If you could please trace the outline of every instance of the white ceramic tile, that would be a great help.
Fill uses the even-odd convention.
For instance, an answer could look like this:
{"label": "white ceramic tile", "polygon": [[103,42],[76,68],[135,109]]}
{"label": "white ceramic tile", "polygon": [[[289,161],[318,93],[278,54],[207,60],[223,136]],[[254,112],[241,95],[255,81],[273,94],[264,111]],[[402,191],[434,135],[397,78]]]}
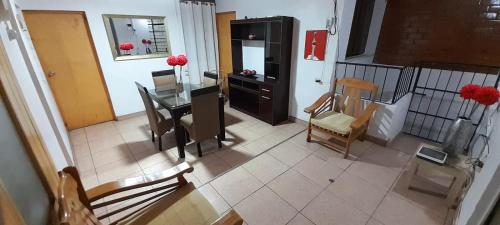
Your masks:
{"label": "white ceramic tile", "polygon": [[284,225],[288,223],[298,212],[291,206],[274,193],[267,187],[263,187],[254,193],[234,207],[240,216],[250,225]]}
{"label": "white ceramic tile", "polygon": [[340,168],[333,165],[327,163],[314,155],[310,155],[310,156],[303,160],[295,166],[294,165],[293,169],[305,176],[319,185],[323,188],[327,186],[331,183],[329,179],[335,179],[343,170]]}
{"label": "white ceramic tile", "polygon": [[318,185],[304,176],[293,170],[288,170],[288,171],[279,176],[269,183],[267,186],[296,209],[300,211],[314,198],[322,191],[322,188]]}
{"label": "white ceramic tile", "polygon": [[267,152],[280,161],[288,165],[289,166],[293,166],[306,157],[311,153],[305,150],[300,146],[291,142],[285,142],[269,150],[271,151]]}
{"label": "white ceramic tile", "polygon": [[314,225],[311,221],[302,215],[303,214],[298,213],[287,225]]}
{"label": "white ceramic tile", "polygon": [[262,182],[253,176],[244,169],[239,167],[219,177],[210,183],[222,196],[232,207],[242,200],[258,189],[263,186]]}
{"label": "white ceramic tile", "polygon": [[317,225],[365,225],[371,216],[354,207],[349,204],[340,198],[328,191],[324,191],[308,205],[306,207],[301,213]]}
{"label": "white ceramic tile", "polygon": [[288,166],[284,164],[267,153],[265,153],[257,157],[244,164],[243,167],[263,183],[268,183],[273,179],[287,170]]}

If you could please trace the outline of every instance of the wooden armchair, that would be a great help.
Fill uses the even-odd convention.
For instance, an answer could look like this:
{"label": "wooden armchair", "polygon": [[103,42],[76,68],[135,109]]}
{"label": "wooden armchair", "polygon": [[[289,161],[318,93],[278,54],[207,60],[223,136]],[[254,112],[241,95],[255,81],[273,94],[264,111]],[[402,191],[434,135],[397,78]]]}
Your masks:
{"label": "wooden armchair", "polygon": [[[194,171],[188,163],[184,162],[172,168],[157,174],[127,179],[103,184],[86,191],[84,190],[75,167],[68,167],[59,173],[60,181],[57,199],[55,205],[55,210],[57,214],[55,218],[56,224],[72,225],[89,224],[102,224],[100,220],[107,223],[106,218],[116,217],[120,214],[127,214],[114,219],[110,224],[164,224],[195,225],[199,224],[226,225],[240,225],[244,222],[233,209],[221,217],[204,197],[196,189],[192,183],[188,183],[182,174]],[[112,208],[108,208],[108,212],[98,217],[93,213],[100,208],[114,204],[119,206]],[[134,194],[124,195],[124,192],[135,190]],[[136,200],[132,204],[132,198]],[[116,193],[118,196],[113,197]]]}
{"label": "wooden armchair", "polygon": [[[378,87],[373,83],[354,78],[336,79],[332,91],[323,95],[312,105],[304,109],[305,112],[310,114],[307,141],[310,142],[312,138],[316,139],[337,151],[342,151],[346,159],[349,155],[351,144],[357,139],[363,140],[367,130],[371,118],[378,107],[378,104],[374,103],[375,96],[377,96]],[[363,111],[362,91],[367,91],[370,93],[371,101]],[[336,94],[337,86],[343,90],[343,94]],[[316,131],[323,136],[320,136],[312,132]]]}

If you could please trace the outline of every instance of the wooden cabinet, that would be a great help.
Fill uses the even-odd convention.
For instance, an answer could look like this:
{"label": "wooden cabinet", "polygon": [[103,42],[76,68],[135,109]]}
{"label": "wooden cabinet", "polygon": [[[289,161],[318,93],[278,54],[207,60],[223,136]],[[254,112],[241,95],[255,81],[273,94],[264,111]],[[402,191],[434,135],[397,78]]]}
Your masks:
{"label": "wooden cabinet", "polygon": [[[267,18],[260,18],[231,21],[232,53],[233,73],[228,75],[229,87],[229,98],[231,107],[258,118],[273,125],[288,120],[289,94],[290,72],[292,40],[293,28],[293,17],[269,17]],[[243,71],[243,56],[242,52],[243,42],[248,40],[264,42],[264,57],[262,58],[264,66],[264,74],[259,74],[252,76],[244,76],[239,74]]]}

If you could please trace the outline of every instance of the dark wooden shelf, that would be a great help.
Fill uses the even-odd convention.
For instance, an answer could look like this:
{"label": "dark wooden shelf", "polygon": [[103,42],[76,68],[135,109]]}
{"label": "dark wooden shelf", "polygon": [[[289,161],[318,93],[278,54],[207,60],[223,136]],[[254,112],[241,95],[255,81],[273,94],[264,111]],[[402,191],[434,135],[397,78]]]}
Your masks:
{"label": "dark wooden shelf", "polygon": [[[273,125],[278,124],[289,119],[288,118],[290,73],[293,26],[294,18],[281,16],[275,17],[257,18],[231,21],[232,55],[233,73],[228,76],[230,106],[238,110],[260,119]],[[243,41],[264,41],[264,49],[265,55],[262,59],[264,63],[264,74],[259,74],[252,76],[239,75],[243,70]],[[248,39],[248,35],[256,35],[256,39]]]}

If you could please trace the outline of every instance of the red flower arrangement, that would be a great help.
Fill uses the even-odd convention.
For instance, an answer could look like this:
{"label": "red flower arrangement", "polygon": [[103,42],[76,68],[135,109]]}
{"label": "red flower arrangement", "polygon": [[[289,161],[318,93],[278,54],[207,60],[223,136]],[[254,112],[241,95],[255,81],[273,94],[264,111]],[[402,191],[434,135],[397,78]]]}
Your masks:
{"label": "red flower arrangement", "polygon": [[185,55],[181,55],[175,56],[174,55],[167,57],[167,61],[166,59],[167,64],[173,67],[174,67],[174,71],[175,70],[175,66],[180,66],[180,81],[182,84],[182,66],[184,66],[188,63],[188,59]]}
{"label": "red flower arrangement", "polygon": [[[469,119],[479,107],[479,105],[483,105],[487,107],[494,104],[499,101],[500,97],[500,92],[494,87],[489,86],[485,87],[480,86],[475,84],[468,84],[461,88],[460,92],[460,96],[466,100],[470,101],[474,101],[472,109],[469,115],[465,118]],[[468,112],[468,103],[465,110],[464,115]]]}

